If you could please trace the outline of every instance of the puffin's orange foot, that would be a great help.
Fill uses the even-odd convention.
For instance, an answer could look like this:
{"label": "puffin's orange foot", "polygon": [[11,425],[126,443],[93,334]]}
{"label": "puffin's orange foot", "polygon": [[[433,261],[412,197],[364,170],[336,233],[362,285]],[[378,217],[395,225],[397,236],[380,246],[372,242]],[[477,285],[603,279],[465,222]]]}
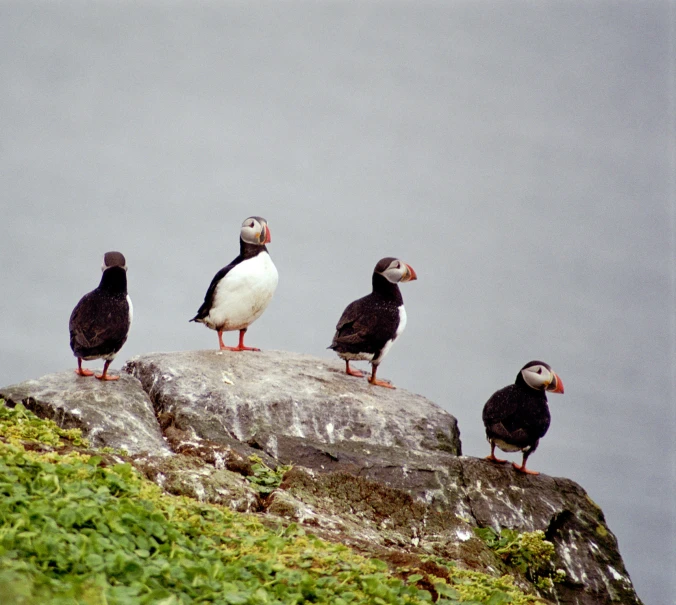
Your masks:
{"label": "puffin's orange foot", "polygon": [[110,375],[102,373],[103,374],[96,374],[95,377],[100,380],[105,381],[115,381],[120,379],[119,375]]}
{"label": "puffin's orange foot", "polygon": [[519,472],[526,474],[534,475],[538,475],[541,474],[537,471],[534,471],[526,468],[525,465],[519,465],[516,463],[512,463],[512,467]]}
{"label": "puffin's orange foot", "polygon": [[91,370],[83,368],[75,369],[75,373],[80,376],[86,377],[95,375],[93,374],[95,373]]}
{"label": "puffin's orange foot", "polygon": [[496,463],[503,464],[507,462],[507,460],[497,458],[493,453],[485,458],[487,460]]}
{"label": "puffin's orange foot", "polygon": [[357,377],[364,377],[364,373],[362,371],[348,367],[346,370],[346,374]]}
{"label": "puffin's orange foot", "polygon": [[373,385],[380,386],[392,389],[396,388],[388,381],[375,378],[372,375],[368,380],[369,383]]}
{"label": "puffin's orange foot", "polygon": [[258,348],[247,347],[245,346],[231,347],[223,345],[224,346],[220,346],[220,350],[237,351],[260,351],[260,349]]}

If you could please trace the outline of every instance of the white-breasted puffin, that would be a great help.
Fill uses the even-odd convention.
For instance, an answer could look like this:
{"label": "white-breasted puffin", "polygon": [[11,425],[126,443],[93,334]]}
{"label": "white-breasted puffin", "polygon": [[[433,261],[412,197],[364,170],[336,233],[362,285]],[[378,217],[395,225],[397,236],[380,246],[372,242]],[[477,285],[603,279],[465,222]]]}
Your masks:
{"label": "white-breasted puffin", "polygon": [[394,257],[387,257],[380,260],[375,267],[372,279],[373,290],[370,294],[352,302],[345,309],[336,327],[336,333],[330,346],[346,363],[346,374],[362,378],[363,373],[350,367],[350,360],[369,360],[372,366],[372,373],[368,380],[371,384],[395,389],[388,381],[376,379],[376,374],[378,366],[406,325],[407,319],[402,296],[398,286],[398,282],[405,282],[417,279],[417,275],[411,266]]}
{"label": "white-breasted puffin", "polygon": [[[244,336],[250,324],[260,317],[270,302],[278,283],[278,274],[265,245],[271,242],[271,235],[266,219],[254,215],[243,221],[240,232],[240,253],[234,260],[215,275],[209,287],[204,300],[196,315],[191,321],[202,323],[212,329],[217,331],[220,349],[234,351],[259,351],[260,349],[244,346]],[[239,330],[239,343],[237,347],[228,347],[223,344],[222,332]]]}
{"label": "white-breasted puffin", "polygon": [[103,273],[99,286],[82,297],[72,312],[69,322],[70,340],[71,348],[78,361],[77,375],[90,376],[95,373],[82,367],[82,360],[105,359],[103,372],[95,377],[101,380],[118,380],[119,376],[109,375],[107,371],[112,361],[127,340],[133,317],[133,309],[131,300],[127,292],[127,269],[125,257],[119,252],[112,251],[105,253],[102,268]]}
{"label": "white-breasted puffin", "polygon": [[519,371],[514,384],[504,387],[493,394],[485,404],[482,415],[487,438],[491,446],[491,452],[487,459],[493,462],[502,463],[507,461],[495,457],[494,450],[496,446],[506,452],[523,451],[523,458],[521,466],[513,462],[514,469],[524,473],[536,475],[540,473],[526,468],[526,460],[537,448],[540,440],[546,433],[549,427],[551,418],[547,402],[546,391],[564,394],[563,382],[547,363],[535,360],[529,362]]}

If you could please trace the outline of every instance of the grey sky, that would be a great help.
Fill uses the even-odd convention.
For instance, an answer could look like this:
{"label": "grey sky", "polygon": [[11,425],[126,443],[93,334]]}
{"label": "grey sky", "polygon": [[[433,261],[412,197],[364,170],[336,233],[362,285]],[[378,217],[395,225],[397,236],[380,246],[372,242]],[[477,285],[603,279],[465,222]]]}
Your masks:
{"label": "grey sky", "polygon": [[249,330],[247,345],[324,355],[344,305],[369,291],[372,268],[382,256],[398,256],[415,268],[419,280],[402,286],[408,317],[408,328],[382,365],[378,375],[437,402],[458,418],[466,455],[486,456],[480,408],[493,391],[511,382],[526,360],[545,359],[563,378],[567,394],[549,396],[553,425],[529,463],[535,470],[576,479],[603,508],[640,596],[649,605],[669,601],[674,540],[672,355],[670,345],[673,196],[673,139],[674,3],[314,2],[35,3],[0,2],[0,167],[3,222],[0,381],[3,385],[76,366],[68,345],[67,319],[78,298],[98,284],[102,253],[115,248],[125,253],[136,320],[114,367],[138,353],[216,347],[216,334],[187,320],[194,315],[215,272],[237,255],[239,224],[250,214],[265,216],[272,231],[271,253],[280,273],[280,285],[268,312]]}

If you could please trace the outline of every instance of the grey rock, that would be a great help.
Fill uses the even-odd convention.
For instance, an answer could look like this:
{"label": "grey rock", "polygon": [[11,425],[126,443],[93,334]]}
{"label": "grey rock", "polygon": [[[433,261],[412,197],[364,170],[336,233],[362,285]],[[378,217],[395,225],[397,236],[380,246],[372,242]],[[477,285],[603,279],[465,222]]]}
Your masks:
{"label": "grey rock", "polygon": [[[640,603],[623,563],[615,537],[607,525],[602,511],[579,485],[571,480],[544,475],[532,476],[516,472],[510,465],[497,465],[478,458],[355,443],[320,444],[297,438],[277,438],[275,446],[279,462],[298,465],[282,485],[297,502],[289,501],[288,495],[274,499],[273,512],[286,511],[282,516],[338,534],[343,542],[354,544],[366,541],[372,546],[389,547],[410,552],[463,560],[488,570],[497,565],[477,543],[472,528],[491,527],[498,532],[505,527],[522,533],[541,530],[556,549],[554,567],[566,571],[566,580],[555,585],[556,595],[542,594],[563,604],[588,605],[617,602],[636,605]],[[306,468],[308,475],[298,474]]]}
{"label": "grey rock", "polygon": [[328,444],[348,441],[418,450],[444,451],[459,455],[461,446],[456,419],[428,399],[401,389],[392,390],[369,385],[366,381],[345,375],[342,364],[306,355],[278,351],[258,352],[236,352],[209,350],[149,354],[131,358],[123,369],[140,380],[158,412],[172,414],[176,426],[182,430],[192,430],[197,437],[217,442],[225,436],[244,442],[267,439],[270,453],[274,451],[274,440],[284,436],[297,437]]}
{"label": "grey rock", "polygon": [[[269,523],[299,523],[324,538],[344,543],[398,566],[443,574],[427,557],[437,557],[493,575],[510,574],[521,588],[532,593],[538,591],[532,575],[505,562],[474,532],[475,528],[512,529],[522,533],[541,530],[556,549],[552,565],[565,571],[565,580],[551,589],[539,588],[539,596],[547,602],[569,605],[640,604],[619,553],[617,542],[599,509],[580,486],[567,479],[519,474],[509,465],[497,465],[481,459],[462,456],[456,419],[426,398],[399,389],[391,391],[345,375],[341,363],[293,353],[196,351],[142,355],[129,360],[119,382],[104,383],[67,372],[0,389],[9,405],[21,402],[40,416],[52,418],[65,428],[80,427],[95,446],[109,445],[136,454],[129,459],[140,471],[167,491],[261,515]],[[264,495],[251,483],[253,453],[269,467],[292,465],[279,489]]]}
{"label": "grey rock", "polygon": [[134,466],[148,478],[159,485],[166,493],[191,497],[199,501],[223,505],[240,512],[253,512],[261,509],[258,495],[251,485],[242,475],[223,468],[216,468],[194,456],[177,455],[169,457],[146,457],[134,461]]}
{"label": "grey rock", "polygon": [[80,377],[71,370],[0,388],[0,399],[5,399],[7,405],[12,406],[20,403],[40,417],[52,419],[63,428],[79,428],[95,447],[111,447],[125,450],[131,454],[146,452],[158,455],[169,454],[170,450],[165,442],[154,414],[151,402],[138,380],[122,373],[120,380],[102,382],[93,377]]}

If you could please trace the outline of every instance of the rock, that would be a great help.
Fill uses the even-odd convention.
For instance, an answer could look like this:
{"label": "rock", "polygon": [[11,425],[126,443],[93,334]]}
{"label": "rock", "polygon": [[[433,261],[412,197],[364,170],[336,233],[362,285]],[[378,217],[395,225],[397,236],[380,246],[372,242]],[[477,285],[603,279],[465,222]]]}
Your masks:
{"label": "rock", "polygon": [[[11,405],[20,401],[40,416],[52,418],[65,428],[80,427],[95,446],[108,445],[137,454],[127,459],[167,491],[257,514],[263,522],[274,524],[298,523],[321,537],[350,545],[369,555],[419,571],[431,588],[434,574],[448,573],[428,558],[433,556],[467,569],[512,577],[521,588],[559,605],[640,605],[619,553],[617,542],[599,509],[580,486],[567,479],[519,474],[510,466],[462,456],[456,419],[426,398],[399,389],[391,391],[345,375],[341,363],[287,352],[245,353],[198,351],[142,355],[129,360],[119,383],[102,383],[67,372],[0,389],[0,395]],[[547,588],[529,566],[515,566],[498,554],[476,531],[487,528],[515,530],[519,533],[541,531],[555,549],[547,570],[564,569],[565,580]],[[257,484],[251,454],[271,469],[292,464],[279,489]]]}
{"label": "rock", "polygon": [[157,455],[169,454],[170,450],[164,440],[153,411],[151,402],[138,380],[122,373],[119,381],[102,382],[93,377],[79,377],[71,370],[0,388],[0,399],[4,399],[10,407],[20,403],[40,417],[52,419],[63,428],[79,428],[95,447],[111,447],[125,450],[131,454],[146,452]]}
{"label": "rock", "polygon": [[[500,566],[474,534],[473,528],[491,527],[498,532],[504,528],[525,532],[542,531],[555,548],[554,567],[566,571],[566,580],[555,585],[557,602],[579,605],[618,602],[625,604],[640,604],[622,561],[616,539],[606,524],[603,513],[578,484],[568,479],[520,474],[509,465],[496,465],[482,459],[345,442],[331,445],[311,443],[297,438],[279,438],[275,446],[281,463],[295,461],[299,466],[286,476],[282,486],[286,491],[280,502],[273,498],[271,513],[286,509],[286,517],[323,530],[326,536],[354,545],[367,543],[371,548],[386,548],[459,560],[486,571]],[[505,573],[515,573],[514,569],[502,568]]]}
{"label": "rock", "polygon": [[145,458],[134,461],[134,465],[147,477],[171,494],[191,497],[199,501],[223,505],[240,512],[253,512],[261,509],[258,495],[249,482],[241,475],[223,468],[215,468],[202,460],[194,456],[177,455],[172,457]]}
{"label": "rock", "polygon": [[284,436],[296,437],[329,444],[348,441],[418,450],[443,451],[459,455],[461,447],[456,419],[431,401],[401,389],[391,390],[369,385],[366,380],[346,376],[341,363],[299,354],[276,351],[248,353],[209,350],[151,354],[134,357],[122,369],[139,379],[152,400],[157,412],[170,412],[178,429],[193,431],[194,435],[218,443],[225,435],[245,443],[253,439],[268,442],[270,452],[274,451],[274,440]]}

